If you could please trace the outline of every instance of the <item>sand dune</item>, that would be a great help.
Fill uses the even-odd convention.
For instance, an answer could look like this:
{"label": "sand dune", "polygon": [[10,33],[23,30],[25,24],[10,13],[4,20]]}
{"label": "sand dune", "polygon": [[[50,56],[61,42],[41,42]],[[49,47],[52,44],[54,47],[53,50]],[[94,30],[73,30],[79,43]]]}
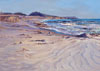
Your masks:
{"label": "sand dune", "polygon": [[48,35],[44,32],[45,33],[35,33],[40,31],[27,28],[18,28],[18,25],[16,28],[16,26],[11,28],[11,26],[8,27],[5,25],[2,26],[6,28],[0,29],[0,71],[36,71],[99,71],[100,69],[100,37],[82,38],[72,37],[66,38],[66,36],[56,35]]}

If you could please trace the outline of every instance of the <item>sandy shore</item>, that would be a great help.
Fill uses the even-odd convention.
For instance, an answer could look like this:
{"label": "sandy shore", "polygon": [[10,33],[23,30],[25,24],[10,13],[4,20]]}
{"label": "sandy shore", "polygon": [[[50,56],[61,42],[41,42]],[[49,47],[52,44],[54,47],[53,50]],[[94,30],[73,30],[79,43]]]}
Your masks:
{"label": "sandy shore", "polygon": [[22,29],[22,24],[20,27],[16,26],[15,27],[10,24],[9,28],[8,25],[1,25],[0,23],[0,71],[99,71],[100,69],[100,36],[96,37],[85,38],[69,37],[64,35],[56,34],[53,32],[48,31],[44,30],[39,30],[35,29],[29,28],[28,27],[30,27],[24,24],[24,27],[27,26],[27,28],[23,28]]}

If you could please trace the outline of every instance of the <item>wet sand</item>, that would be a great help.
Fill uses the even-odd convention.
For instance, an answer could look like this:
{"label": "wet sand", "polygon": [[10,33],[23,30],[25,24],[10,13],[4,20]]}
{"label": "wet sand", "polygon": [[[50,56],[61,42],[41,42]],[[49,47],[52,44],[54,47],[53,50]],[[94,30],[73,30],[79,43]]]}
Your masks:
{"label": "wet sand", "polygon": [[24,23],[24,27],[20,26],[21,27],[16,26],[14,27],[10,25],[8,28],[8,25],[0,25],[0,71],[99,71],[100,69],[100,36],[96,36],[88,38],[87,38],[69,37],[64,35],[56,34],[53,32],[52,31],[50,35],[50,31],[42,30],[31,29],[27,27],[30,27],[28,24],[26,29],[25,27],[24,29],[25,25]]}

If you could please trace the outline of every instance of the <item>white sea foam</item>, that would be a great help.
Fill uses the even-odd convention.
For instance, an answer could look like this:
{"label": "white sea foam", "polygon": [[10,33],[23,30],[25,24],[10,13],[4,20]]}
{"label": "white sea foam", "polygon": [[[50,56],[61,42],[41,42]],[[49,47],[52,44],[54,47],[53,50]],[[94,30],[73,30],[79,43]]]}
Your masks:
{"label": "white sea foam", "polygon": [[[100,33],[100,23],[99,25],[100,21],[96,21],[98,20],[94,21],[95,24],[94,25],[92,21],[91,23],[91,19],[90,21],[86,20],[85,21],[81,21],[75,22],[77,21],[74,22],[72,21],[68,23],[67,21],[67,23],[63,23],[64,20],[63,19],[61,23],[61,19],[59,24],[59,20],[49,20],[49,22],[44,23],[46,24],[52,28],[52,30],[56,30],[54,31],[59,32],[66,34],[73,35],[77,35],[83,33]],[[50,21],[51,21],[51,22],[50,23]],[[54,22],[53,23],[53,21],[54,21]],[[55,23],[55,21],[56,21],[56,22]],[[97,23],[98,23],[98,24],[97,25]]]}

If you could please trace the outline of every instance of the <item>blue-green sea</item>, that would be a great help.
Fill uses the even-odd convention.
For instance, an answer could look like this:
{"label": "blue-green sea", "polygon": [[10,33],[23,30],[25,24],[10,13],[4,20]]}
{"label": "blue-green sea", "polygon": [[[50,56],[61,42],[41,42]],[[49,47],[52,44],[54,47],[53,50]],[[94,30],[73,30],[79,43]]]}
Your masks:
{"label": "blue-green sea", "polygon": [[50,27],[46,29],[49,29],[55,31],[55,32],[69,35],[79,35],[84,33],[89,34],[100,34],[100,19],[49,19],[51,20],[47,20],[43,21],[45,24],[49,26]]}

